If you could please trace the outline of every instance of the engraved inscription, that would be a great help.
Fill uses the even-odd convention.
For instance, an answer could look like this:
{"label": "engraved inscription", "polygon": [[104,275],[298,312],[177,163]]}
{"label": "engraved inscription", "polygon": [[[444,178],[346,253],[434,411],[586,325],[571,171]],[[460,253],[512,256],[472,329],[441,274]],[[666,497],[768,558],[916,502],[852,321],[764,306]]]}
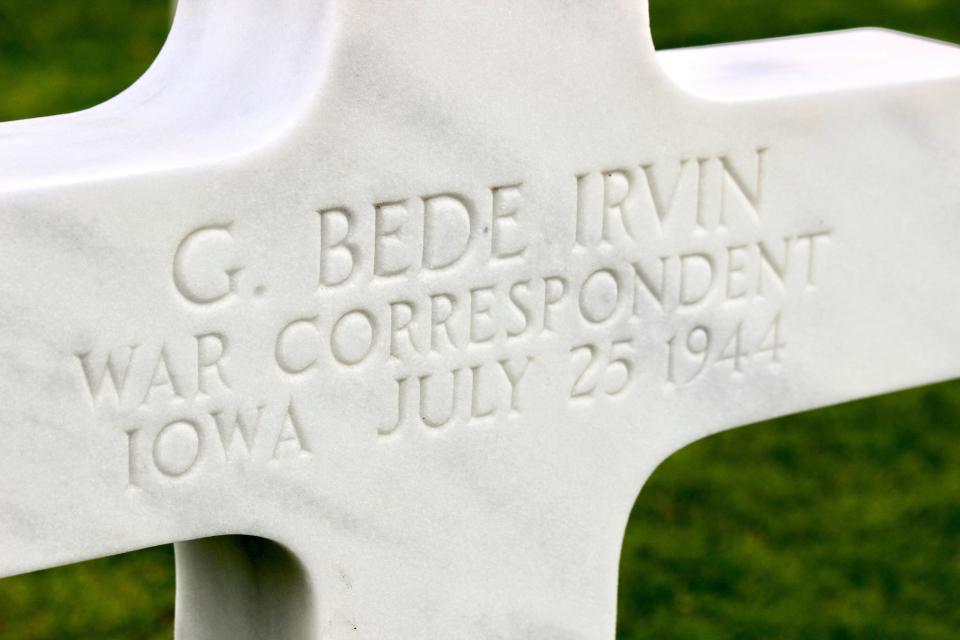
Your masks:
{"label": "engraved inscription", "polygon": [[[128,486],[142,488],[165,482],[186,482],[218,467],[308,463],[323,444],[326,427],[344,422],[343,413],[326,412],[324,402],[363,394],[361,433],[387,447],[406,438],[445,439],[471,428],[529,425],[534,394],[551,394],[571,412],[620,407],[648,393],[686,393],[707,378],[735,383],[774,374],[790,363],[790,317],[822,284],[830,260],[831,228],[788,224],[776,210],[775,150],[758,147],[670,160],[630,162],[567,175],[567,197],[541,202],[543,190],[519,180],[471,189],[444,188],[364,202],[338,194],[302,216],[305,233],[295,255],[305,282],[272,281],[254,266],[255,231],[235,219],[214,220],[185,232],[171,251],[172,294],[197,331],[163,338],[99,342],[71,356],[90,408],[100,421],[114,425],[126,444]],[[275,315],[275,322],[253,325],[258,335],[246,335],[228,320],[252,308]],[[296,290],[297,303],[274,307],[275,301]],[[250,382],[252,368],[263,383]]]}

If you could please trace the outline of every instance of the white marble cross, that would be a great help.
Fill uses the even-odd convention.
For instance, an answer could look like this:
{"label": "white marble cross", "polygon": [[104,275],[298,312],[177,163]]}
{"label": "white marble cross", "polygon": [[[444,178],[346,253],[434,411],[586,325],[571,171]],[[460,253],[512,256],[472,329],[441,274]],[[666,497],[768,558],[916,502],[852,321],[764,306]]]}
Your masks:
{"label": "white marble cross", "polygon": [[960,367],[960,48],[874,30],[656,54],[643,1],[617,0],[590,3],[425,1],[182,0],[168,43],[144,78],[115,99],[81,113],[0,125],[0,576],[177,541],[177,630],[180,638],[612,638],[619,552],[627,516],[645,479],[672,452],[709,434],[762,419],[956,376]]}

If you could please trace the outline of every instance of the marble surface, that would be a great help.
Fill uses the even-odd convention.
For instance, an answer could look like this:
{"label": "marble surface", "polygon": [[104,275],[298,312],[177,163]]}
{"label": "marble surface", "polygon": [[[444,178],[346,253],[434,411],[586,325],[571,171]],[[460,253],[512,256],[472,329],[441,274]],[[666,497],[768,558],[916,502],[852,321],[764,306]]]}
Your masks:
{"label": "marble surface", "polygon": [[672,452],[713,433],[762,419],[957,376],[960,364],[960,301],[953,294],[960,268],[960,49],[876,30],[655,53],[643,2],[556,3],[532,0],[506,5],[449,0],[349,3],[300,0],[182,0],[168,43],[146,75],[116,99],[82,113],[0,124],[0,576],[177,541],[178,638],[613,638],[620,538],[644,479]]}

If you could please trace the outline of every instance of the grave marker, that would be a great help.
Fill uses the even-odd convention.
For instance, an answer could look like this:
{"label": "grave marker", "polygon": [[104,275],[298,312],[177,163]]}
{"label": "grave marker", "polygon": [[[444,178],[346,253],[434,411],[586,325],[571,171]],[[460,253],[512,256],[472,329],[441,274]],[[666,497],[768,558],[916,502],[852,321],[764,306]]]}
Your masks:
{"label": "grave marker", "polygon": [[710,433],[780,415],[956,376],[960,368],[960,302],[952,293],[960,260],[954,239],[960,236],[960,49],[928,41],[872,30],[656,54],[642,2],[611,2],[559,6],[533,1],[504,7],[450,0],[418,4],[233,0],[183,1],[165,49],[144,77],[119,97],[81,113],[0,125],[0,407],[0,574],[7,575],[178,541],[178,635],[185,638],[600,638],[614,635],[619,548],[627,516],[646,477],[672,452]]}

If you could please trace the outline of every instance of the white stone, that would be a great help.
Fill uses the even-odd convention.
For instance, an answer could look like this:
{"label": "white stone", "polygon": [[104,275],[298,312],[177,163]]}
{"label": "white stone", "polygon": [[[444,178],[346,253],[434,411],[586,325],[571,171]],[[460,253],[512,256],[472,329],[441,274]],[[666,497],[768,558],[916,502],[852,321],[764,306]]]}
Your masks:
{"label": "white stone", "polygon": [[960,49],[872,30],[656,54],[642,2],[496,4],[453,1],[337,3],[300,0],[183,0],[167,45],[146,75],[121,96],[81,113],[0,125],[0,576],[176,541],[178,545],[178,635],[183,638],[611,638],[614,633],[619,548],[628,514],[645,479],[670,453],[709,434],[766,418],[953,377],[960,373],[960,250]]}

